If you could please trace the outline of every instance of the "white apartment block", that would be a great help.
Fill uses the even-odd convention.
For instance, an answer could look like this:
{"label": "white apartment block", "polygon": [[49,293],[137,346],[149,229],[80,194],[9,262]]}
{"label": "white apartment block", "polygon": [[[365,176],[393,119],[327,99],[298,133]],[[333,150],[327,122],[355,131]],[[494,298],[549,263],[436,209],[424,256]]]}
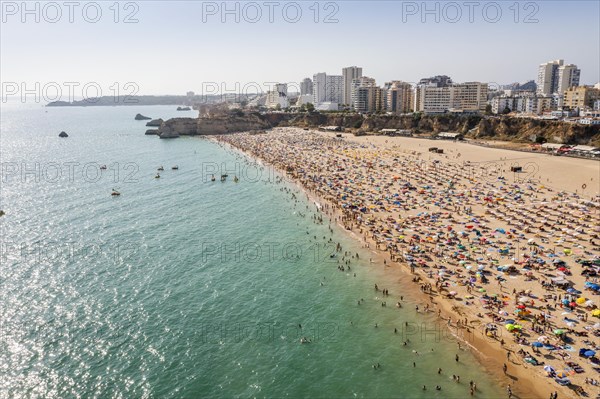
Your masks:
{"label": "white apartment block", "polygon": [[287,96],[287,84],[275,84],[272,90],[267,92],[267,96],[265,104],[268,108],[288,108],[289,104]]}
{"label": "white apartment block", "polygon": [[415,95],[415,111],[427,113],[443,113],[451,109],[472,112],[484,111],[487,104],[488,85],[486,83],[474,82],[465,82],[467,83],[454,84],[444,87],[438,87],[432,84],[422,85],[416,88]]}
{"label": "white apartment block", "polygon": [[328,75],[325,73],[318,73],[313,76],[313,104],[316,106],[324,102],[339,104],[342,102],[342,92],[343,80],[341,75]]}
{"label": "white apartment block", "polygon": [[351,67],[342,68],[343,87],[342,85],[342,96],[343,104],[348,105],[352,105],[352,80],[362,77],[362,67],[352,66]]}
{"label": "white apartment block", "polygon": [[578,69],[576,65],[570,64],[566,65],[563,65],[558,68],[558,79],[557,88],[556,92],[562,95],[567,90],[571,87],[579,86],[580,76],[580,69]]}

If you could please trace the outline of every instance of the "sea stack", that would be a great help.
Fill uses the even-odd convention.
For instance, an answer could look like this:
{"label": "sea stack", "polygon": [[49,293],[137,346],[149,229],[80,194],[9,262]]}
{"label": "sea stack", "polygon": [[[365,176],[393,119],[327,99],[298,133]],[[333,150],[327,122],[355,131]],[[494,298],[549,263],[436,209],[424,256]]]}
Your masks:
{"label": "sea stack", "polygon": [[137,115],[136,113],[135,120],[151,120],[152,118],[144,116],[143,115],[138,113]]}
{"label": "sea stack", "polygon": [[68,137],[68,135],[65,131],[61,131],[59,135],[59,137],[64,138]]}

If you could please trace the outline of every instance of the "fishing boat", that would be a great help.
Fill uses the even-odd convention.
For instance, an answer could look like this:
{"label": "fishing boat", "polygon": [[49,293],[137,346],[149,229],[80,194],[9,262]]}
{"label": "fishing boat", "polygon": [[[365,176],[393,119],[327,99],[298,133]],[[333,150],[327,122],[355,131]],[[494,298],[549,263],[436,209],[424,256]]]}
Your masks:
{"label": "fishing boat", "polygon": [[214,182],[216,179],[214,175],[212,175],[211,180],[212,181]]}
{"label": "fishing boat", "polygon": [[120,192],[114,189],[113,189],[111,193],[111,196],[119,196],[121,195]]}
{"label": "fishing boat", "polygon": [[155,176],[155,180],[156,179],[160,178],[160,174],[158,172]]}
{"label": "fishing boat", "polygon": [[174,170],[178,170],[179,169],[178,165],[173,166],[171,169]]}
{"label": "fishing boat", "polygon": [[164,171],[164,167],[162,166],[161,166],[156,170],[160,171]]}

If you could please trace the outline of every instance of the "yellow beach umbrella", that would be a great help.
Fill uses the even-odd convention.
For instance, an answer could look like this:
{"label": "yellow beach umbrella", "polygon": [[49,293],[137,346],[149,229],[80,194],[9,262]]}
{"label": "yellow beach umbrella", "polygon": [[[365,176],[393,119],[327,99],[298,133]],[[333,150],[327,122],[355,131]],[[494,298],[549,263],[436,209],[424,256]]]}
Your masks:
{"label": "yellow beach umbrella", "polygon": [[576,302],[576,303],[580,305],[585,303],[586,299],[587,298],[581,297],[577,299]]}
{"label": "yellow beach umbrella", "polygon": [[599,317],[600,317],[600,309],[596,309],[592,311],[592,316]]}

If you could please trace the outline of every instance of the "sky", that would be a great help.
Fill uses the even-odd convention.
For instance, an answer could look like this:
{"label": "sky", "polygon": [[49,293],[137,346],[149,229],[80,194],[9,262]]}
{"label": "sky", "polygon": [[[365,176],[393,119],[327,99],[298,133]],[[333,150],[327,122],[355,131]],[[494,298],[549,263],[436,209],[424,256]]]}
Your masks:
{"label": "sky", "polygon": [[252,2],[151,1],[105,2],[76,1],[74,7],[62,2],[28,2],[24,9],[22,1],[3,1],[0,29],[0,76],[4,93],[20,90],[52,90],[58,85],[65,96],[71,90],[76,96],[85,87],[109,96],[118,89],[121,94],[184,94],[188,91],[207,94],[217,91],[242,91],[258,85],[266,91],[273,82],[296,83],[318,72],[340,75],[343,67],[357,65],[363,67],[363,75],[375,78],[378,84],[393,80],[416,82],[422,78],[440,74],[449,75],[455,82],[478,81],[500,84],[536,79],[538,64],[560,58],[581,68],[581,84],[594,84],[600,80],[600,1],[458,1],[454,2],[368,1],[265,1]]}

